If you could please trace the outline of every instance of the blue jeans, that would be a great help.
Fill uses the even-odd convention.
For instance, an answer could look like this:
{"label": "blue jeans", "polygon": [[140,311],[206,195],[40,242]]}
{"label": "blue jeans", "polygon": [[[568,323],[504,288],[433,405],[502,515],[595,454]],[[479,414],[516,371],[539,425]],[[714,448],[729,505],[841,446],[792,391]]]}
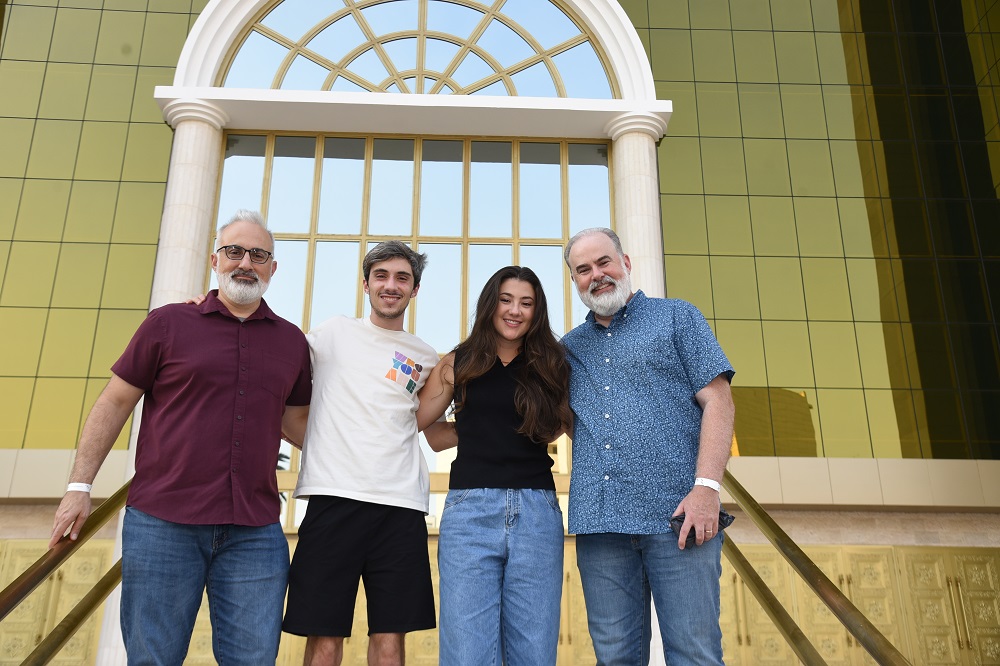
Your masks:
{"label": "blue jeans", "polygon": [[690,546],[680,551],[674,532],[652,535],[606,534],[579,534],[576,540],[577,560],[583,588],[590,632],[599,666],[647,666],[649,659],[649,643],[651,636],[650,597],[655,603],[666,663],[672,666],[689,666],[722,665],[722,636],[719,622],[722,533],[700,546]]}
{"label": "blue jeans", "polygon": [[438,553],[440,580],[439,665],[444,666],[486,666],[504,663],[510,666],[542,666],[556,664],[563,569],[564,532],[561,512],[554,491],[526,489],[486,489],[452,489],[448,494],[441,520]]}
{"label": "blue jeans", "polygon": [[277,656],[289,558],[287,541],[278,523],[262,527],[227,525],[183,525],[162,520],[127,506],[123,527],[121,626],[129,664],[179,666],[184,660],[203,595],[207,586],[215,659],[220,665],[241,664],[253,665],[274,664]]}

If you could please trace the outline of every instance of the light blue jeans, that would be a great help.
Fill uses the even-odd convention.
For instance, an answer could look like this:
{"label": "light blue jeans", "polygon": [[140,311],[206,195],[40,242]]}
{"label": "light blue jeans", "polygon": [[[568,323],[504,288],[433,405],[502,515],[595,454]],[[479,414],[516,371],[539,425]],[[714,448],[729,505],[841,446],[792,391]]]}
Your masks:
{"label": "light blue jeans", "polygon": [[207,586],[212,627],[214,657],[220,666],[274,664],[277,656],[289,560],[287,541],[279,524],[257,527],[226,525],[183,525],[162,520],[127,506],[123,527],[121,625],[129,666],[142,665],[179,666],[185,659],[197,613]]}
{"label": "light blue jeans", "polygon": [[578,535],[576,539],[577,561],[580,572],[588,618],[588,624],[599,666],[646,666],[649,661],[649,643],[651,635],[650,597],[655,603],[666,663],[672,666],[693,666],[722,665],[722,636],[719,623],[722,533],[700,546],[689,546],[680,551],[674,532],[654,535],[596,534]]}
{"label": "light blue jeans", "polygon": [[504,664],[511,666],[543,666],[556,664],[563,569],[564,534],[562,516],[554,491],[525,489],[458,489],[448,493],[441,521],[438,552],[440,580],[439,665],[444,666],[486,666]]}

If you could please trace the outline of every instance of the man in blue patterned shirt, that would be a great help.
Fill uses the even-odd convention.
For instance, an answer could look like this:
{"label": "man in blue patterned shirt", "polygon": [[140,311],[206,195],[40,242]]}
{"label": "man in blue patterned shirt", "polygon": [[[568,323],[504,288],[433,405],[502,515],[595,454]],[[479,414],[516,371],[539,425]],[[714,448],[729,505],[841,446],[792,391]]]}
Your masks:
{"label": "man in blue patterned shirt", "polygon": [[[650,598],[655,602],[666,662],[673,666],[723,664],[719,612],[722,536],[719,532],[719,485],[730,453],[734,413],[730,384],[734,372],[703,316],[693,305],[682,300],[647,298],[642,291],[632,292],[629,261],[616,234],[605,227],[578,232],[567,244],[564,256],[582,301],[591,309],[586,321],[563,337],[571,367],[570,400],[575,417],[568,531],[577,534],[577,555],[597,664],[647,665],[651,633]],[[686,514],[679,534],[671,531],[670,517]],[[694,530],[694,546],[685,546],[687,533]]]}

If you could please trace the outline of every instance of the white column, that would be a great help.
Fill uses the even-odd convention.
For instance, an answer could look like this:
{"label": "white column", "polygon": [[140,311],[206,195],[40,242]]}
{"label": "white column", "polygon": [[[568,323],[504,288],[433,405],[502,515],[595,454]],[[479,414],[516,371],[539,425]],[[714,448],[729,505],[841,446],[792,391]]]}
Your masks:
{"label": "white column", "polygon": [[[666,122],[660,117],[644,111],[620,115],[609,123],[606,129],[612,140],[612,154],[616,231],[631,262],[633,289],[642,289],[648,297],[665,297],[665,280],[656,143],[666,132]],[[650,654],[650,666],[664,666],[663,649],[654,606],[652,620],[652,636]]]}
{"label": "white column", "polygon": [[222,129],[228,121],[226,114],[216,106],[199,100],[180,99],[169,103],[164,109],[164,117],[175,130],[163,210],[150,305],[151,309],[168,303],[182,301],[202,291],[211,250],[208,246],[209,236],[213,228],[219,170],[223,152]]}
{"label": "white column", "polygon": [[[215,106],[198,100],[177,100],[165,106],[164,115],[174,132],[150,303],[150,309],[186,299],[202,291],[211,249],[207,245],[212,228],[219,169],[222,157],[222,129],[228,121],[226,114]],[[121,636],[120,617],[120,586],[109,595],[105,605],[96,663],[104,666],[126,666],[127,658]],[[132,425],[125,481],[133,476],[135,452],[142,402],[139,402]],[[121,557],[122,511],[119,515],[113,562]]]}
{"label": "white column", "polygon": [[614,199],[616,230],[621,239],[625,251],[631,259],[633,287],[652,297],[663,297],[665,293],[664,258],[660,214],[656,143],[666,130],[666,123],[661,117],[648,112],[632,112],[617,117],[608,124],[606,129],[612,140]]}

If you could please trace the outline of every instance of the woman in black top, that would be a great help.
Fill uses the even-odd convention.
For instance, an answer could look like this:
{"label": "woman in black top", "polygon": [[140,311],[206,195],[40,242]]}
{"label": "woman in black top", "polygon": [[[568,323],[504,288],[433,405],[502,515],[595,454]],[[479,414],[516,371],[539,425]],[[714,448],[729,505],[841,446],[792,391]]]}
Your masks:
{"label": "woman in black top", "polygon": [[[559,627],[564,533],[562,515],[556,497],[547,444],[561,434],[571,419],[567,399],[568,368],[562,347],[551,332],[544,293],[536,274],[527,267],[509,266],[491,276],[480,295],[471,334],[435,367],[420,395],[418,421],[423,428],[439,418],[453,401],[459,449],[451,470],[449,491],[441,521],[438,554],[440,584],[439,663],[445,666],[507,664],[511,666],[555,664]],[[431,447],[438,451],[448,446],[430,437]]]}

